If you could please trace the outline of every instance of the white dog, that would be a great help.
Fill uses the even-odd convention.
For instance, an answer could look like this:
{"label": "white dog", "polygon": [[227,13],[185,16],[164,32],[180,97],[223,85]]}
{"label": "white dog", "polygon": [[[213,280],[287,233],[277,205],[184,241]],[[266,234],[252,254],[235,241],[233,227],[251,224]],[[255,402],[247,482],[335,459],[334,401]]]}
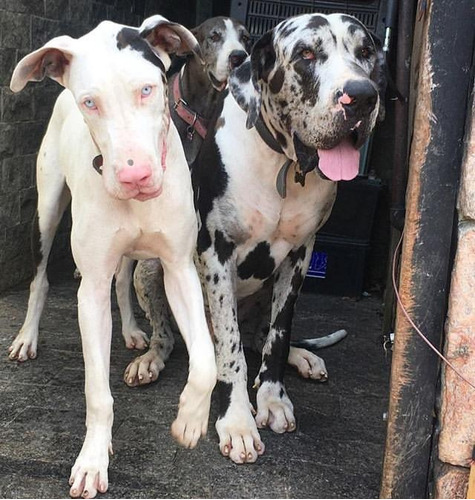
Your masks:
{"label": "white dog", "polygon": [[13,74],[10,88],[15,92],[22,90],[29,81],[38,81],[48,76],[67,88],[59,97],[38,155],[37,171],[39,248],[36,274],[31,286],[27,318],[11,349],[11,357],[24,358],[36,356],[38,325],[47,290],[46,265],[55,231],[67,204],[71,199],[73,224],[71,238],[74,259],[82,277],[78,295],[78,311],[85,365],[86,422],[87,432],[82,449],[73,467],[70,480],[72,496],[90,498],[108,489],[108,453],[111,448],[113,405],[109,384],[111,325],[110,289],[112,280],[123,256],[139,259],[159,257],[164,268],[167,297],[189,352],[190,365],[188,382],[181,396],[178,416],[172,426],[172,434],[184,446],[193,447],[207,428],[211,392],[216,382],[216,368],[213,347],[204,315],[202,293],[192,258],[197,236],[197,226],[188,167],[177,131],[170,119],[168,108],[165,72],[170,63],[169,53],[192,51],[199,55],[199,44],[188,30],[159,16],[152,16],[137,29],[106,21],[78,40],[63,36],[52,40],[20,61]]}

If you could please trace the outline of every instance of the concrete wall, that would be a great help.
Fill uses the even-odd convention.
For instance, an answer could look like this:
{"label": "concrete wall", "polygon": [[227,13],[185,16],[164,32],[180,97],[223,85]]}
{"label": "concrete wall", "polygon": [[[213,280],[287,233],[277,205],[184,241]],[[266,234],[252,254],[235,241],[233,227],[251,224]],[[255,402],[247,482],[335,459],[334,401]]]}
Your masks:
{"label": "concrete wall", "polygon": [[[28,85],[21,93],[14,95],[8,87],[12,72],[17,62],[29,52],[41,46],[52,37],[65,34],[75,37],[79,37],[97,25],[102,20],[107,19],[130,25],[139,25],[144,17],[158,13],[190,27],[195,26],[196,12],[194,0],[100,0],[0,0],[0,291],[15,285],[30,278],[32,271],[30,248],[30,227],[36,208],[35,163],[36,155],[56,97],[62,88],[50,80]],[[69,221],[67,215],[60,228],[53,248],[52,259],[57,259],[69,253]]]}

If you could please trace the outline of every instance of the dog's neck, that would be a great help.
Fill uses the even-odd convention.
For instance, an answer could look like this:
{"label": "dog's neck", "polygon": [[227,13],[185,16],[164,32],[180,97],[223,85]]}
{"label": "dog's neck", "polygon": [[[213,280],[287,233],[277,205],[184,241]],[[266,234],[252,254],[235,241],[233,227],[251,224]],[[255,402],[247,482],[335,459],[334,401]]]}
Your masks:
{"label": "dog's neck", "polygon": [[194,57],[190,57],[184,66],[180,75],[181,81],[182,98],[186,101],[190,108],[204,118],[210,119],[220,94],[212,85],[204,68]]}

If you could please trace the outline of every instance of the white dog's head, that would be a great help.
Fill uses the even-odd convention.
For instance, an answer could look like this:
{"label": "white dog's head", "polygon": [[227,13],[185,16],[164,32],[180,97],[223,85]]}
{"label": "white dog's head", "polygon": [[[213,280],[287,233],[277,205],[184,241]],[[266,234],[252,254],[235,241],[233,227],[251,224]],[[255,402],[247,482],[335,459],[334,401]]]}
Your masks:
{"label": "white dog's head", "polygon": [[121,199],[135,199],[143,201],[159,195],[162,188],[163,174],[166,164],[168,127],[170,123],[165,72],[170,64],[169,54],[191,52],[200,58],[200,50],[197,40],[187,29],[160,16],[156,15],[144,21],[140,28],[134,28],[107,21],[100,23],[96,28],[79,39],[63,36],[52,39],[41,48],[24,57],[16,67],[11,80],[11,89],[15,92],[22,90],[29,81],[39,81],[48,76],[67,88],[72,94],[101,156],[103,180],[106,189],[111,196]]}

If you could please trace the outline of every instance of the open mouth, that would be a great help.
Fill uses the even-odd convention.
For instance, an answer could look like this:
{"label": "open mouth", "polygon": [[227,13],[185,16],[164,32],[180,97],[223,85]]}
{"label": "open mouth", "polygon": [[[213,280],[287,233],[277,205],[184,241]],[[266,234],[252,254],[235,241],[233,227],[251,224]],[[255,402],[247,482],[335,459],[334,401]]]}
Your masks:
{"label": "open mouth", "polygon": [[330,148],[319,148],[315,149],[302,143],[297,134],[294,134],[293,139],[295,150],[303,177],[309,172],[316,168],[321,177],[328,180],[336,181],[353,179],[358,175],[359,169],[360,152],[359,150],[365,139],[358,129],[360,125],[359,121],[348,135],[334,146]]}

